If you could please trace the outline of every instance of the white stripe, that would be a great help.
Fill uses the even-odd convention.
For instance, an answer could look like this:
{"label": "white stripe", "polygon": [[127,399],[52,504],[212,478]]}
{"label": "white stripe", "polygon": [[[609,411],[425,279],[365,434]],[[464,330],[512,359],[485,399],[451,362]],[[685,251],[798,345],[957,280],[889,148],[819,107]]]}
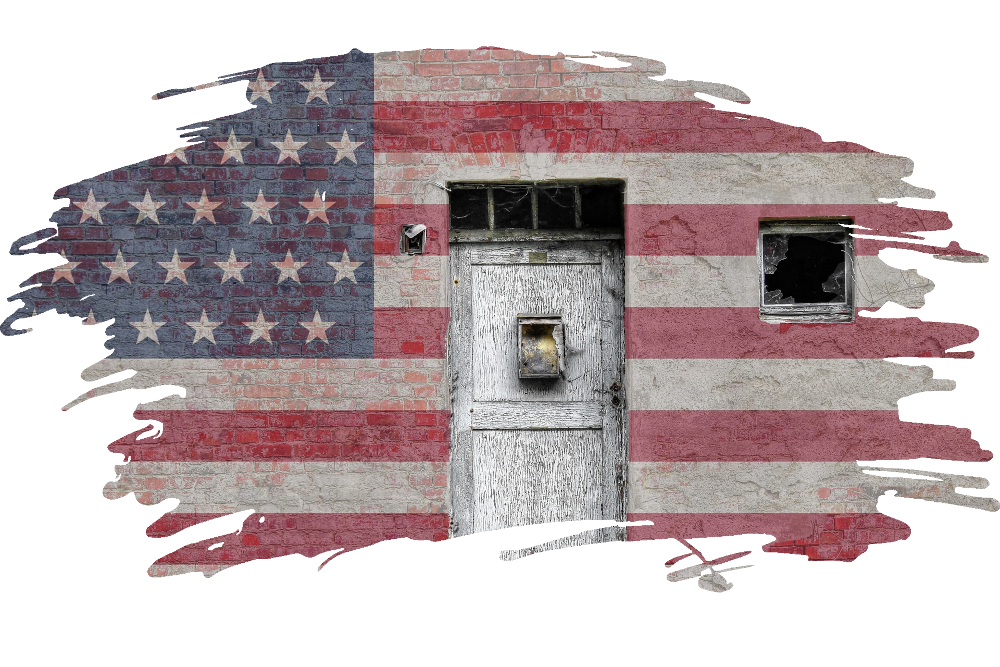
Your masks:
{"label": "white stripe", "polygon": [[927,472],[925,477],[917,471],[900,471],[900,476],[868,475],[855,462],[631,462],[629,470],[629,513],[824,513],[831,514],[876,512],[878,498],[889,489],[901,497],[925,499],[995,512],[1000,505],[995,499],[957,493],[956,488],[985,488],[988,484],[987,480]]}
{"label": "white stripe", "polygon": [[407,201],[416,204],[447,204],[447,193],[434,182],[460,181],[619,178],[626,180],[626,204],[769,204],[878,203],[880,198],[931,197],[933,193],[901,181],[912,173],[913,161],[907,158],[871,153],[375,153],[375,196],[380,203]]}
{"label": "white stripe", "polygon": [[896,410],[900,398],[924,391],[954,390],[955,384],[952,380],[933,379],[933,370],[926,366],[910,367],[878,359],[627,359],[628,403],[631,410]]}
{"label": "white stripe", "polygon": [[[630,256],[626,257],[626,306],[631,307],[759,307],[759,270],[755,256]],[[449,307],[449,256],[401,256],[377,255],[375,262],[375,307]],[[934,283],[912,269],[903,270],[890,266],[876,256],[855,256],[855,306],[859,308],[877,308],[891,301],[908,308],[923,307],[925,295],[934,288]]]}
{"label": "white stripe", "polygon": [[[626,257],[626,306],[631,307],[760,307],[759,287],[760,277],[756,256],[630,256]],[[890,266],[876,256],[855,256],[855,307],[880,307],[890,301],[909,308],[924,306],[924,295],[933,289],[934,283],[913,270],[901,270]]]}
{"label": "white stripe", "polygon": [[989,261],[989,257],[986,255],[961,255],[939,254],[933,254],[932,256],[936,259],[962,263],[985,263]]}
{"label": "white stripe", "polygon": [[112,500],[133,492],[142,504],[156,504],[168,498],[176,498],[181,502],[175,511],[181,513],[229,513],[252,509],[260,513],[367,513],[448,512],[450,496],[447,492],[448,464],[441,462],[408,462],[278,461],[274,462],[194,461],[158,462],[132,462],[115,467],[121,478],[105,485],[104,495]]}
{"label": "white stripe", "polygon": [[140,405],[140,409],[173,410],[450,410],[445,359],[155,359],[105,359],[85,370],[81,376],[87,381],[96,381],[118,372],[134,370],[137,374],[125,380],[102,385],[73,401],[68,407],[92,397],[126,389],[176,385],[186,389],[186,397],[170,396],[152,403]]}
{"label": "white stripe", "polygon": [[376,308],[423,307],[449,307],[448,281],[449,275],[449,255],[376,255],[374,263],[374,304]]}
{"label": "white stripe", "polygon": [[[593,65],[584,64],[558,56],[536,56],[526,60],[475,60],[470,64],[485,62],[500,65],[500,73],[487,75],[490,84],[483,86],[483,76],[474,74],[419,75],[412,64],[421,60],[421,51],[376,53],[374,66],[376,102],[395,101],[556,101],[577,100],[600,101],[630,100],[651,101],[704,101],[693,94],[698,92],[729,100],[749,102],[749,97],[740,90],[724,84],[696,81],[659,80],[650,77],[661,76],[666,72],[663,63],[652,59],[623,55],[615,56],[630,63],[630,67],[596,70]],[[539,64],[542,74],[549,74],[549,61],[560,64],[562,86],[520,88],[512,77],[525,72],[518,69],[513,75],[507,65]],[[458,90],[434,90],[435,78],[475,80],[484,90],[467,89],[461,85]],[[427,60],[431,65],[462,66],[471,63],[434,60]]]}
{"label": "white stripe", "polygon": [[207,577],[211,577],[228,568],[234,566],[229,564],[209,564],[205,563],[193,564],[161,563],[154,563],[147,568],[148,577],[162,577],[193,573],[200,573]]}

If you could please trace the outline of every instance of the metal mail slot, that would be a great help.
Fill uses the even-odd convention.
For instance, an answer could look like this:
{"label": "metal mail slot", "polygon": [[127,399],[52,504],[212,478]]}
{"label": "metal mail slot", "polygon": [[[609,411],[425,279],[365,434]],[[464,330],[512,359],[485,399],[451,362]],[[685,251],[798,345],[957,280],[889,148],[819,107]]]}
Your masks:
{"label": "metal mail slot", "polygon": [[562,320],[560,315],[544,314],[519,314],[517,318],[518,334],[518,377],[522,379],[551,378],[559,378],[564,370],[565,344]]}

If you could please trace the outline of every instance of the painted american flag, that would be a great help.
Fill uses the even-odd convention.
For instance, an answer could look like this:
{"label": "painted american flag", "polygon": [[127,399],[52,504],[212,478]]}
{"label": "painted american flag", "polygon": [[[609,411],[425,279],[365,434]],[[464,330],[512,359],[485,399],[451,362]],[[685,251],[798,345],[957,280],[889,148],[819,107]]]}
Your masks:
{"label": "painted american flag", "polygon": [[[181,385],[187,393],[140,406],[135,417],[163,423],[161,436],[139,431],[110,445],[128,459],[104,494],[113,499],[133,492],[142,504],[178,497],[180,505],[147,529],[160,537],[223,514],[254,508],[240,533],[187,546],[153,563],[151,575],[218,570],[247,560],[357,548],[397,537],[438,540],[448,538],[449,408],[446,344],[449,293],[447,193],[435,184],[452,180],[622,178],[626,183],[626,348],[629,403],[629,520],[654,522],[629,528],[629,539],[771,533],[777,541],[766,549],[850,561],[871,545],[907,537],[907,526],[876,511],[882,487],[859,476],[855,460],[929,458],[989,460],[967,429],[900,422],[897,399],[917,392],[951,388],[926,370],[883,362],[890,356],[972,356],[948,351],[977,337],[973,327],[906,319],[866,319],[835,325],[766,324],[758,315],[757,229],[761,218],[850,217],[856,227],[856,307],[873,310],[890,301],[916,308],[934,284],[912,271],[894,270],[876,256],[885,247],[929,248],[908,243],[912,233],[949,228],[947,215],[882,204],[878,199],[926,194],[902,181],[913,163],[854,144],[824,142],[808,130],[714,109],[695,93],[748,102],[742,91],[708,82],[652,80],[665,71],[657,61],[618,55],[631,66],[610,71],[568,59],[489,48],[361,54],[269,65],[221,79],[220,83],[246,80],[251,110],[186,128],[189,144],[141,163],[105,173],[57,191],[69,203],[52,216],[58,230],[25,237],[16,247],[51,236],[34,250],[64,254],[65,264],[35,276],[20,309],[3,325],[52,307],[92,324],[108,322],[110,357],[84,372],[89,380],[132,369],[138,373],[80,399],[129,387]],[[954,487],[974,484],[956,477],[936,485],[891,486],[905,494],[955,502]],[[429,238],[422,255],[399,255],[398,238],[403,224],[426,224]],[[944,257],[976,257],[954,245],[930,250]]]}

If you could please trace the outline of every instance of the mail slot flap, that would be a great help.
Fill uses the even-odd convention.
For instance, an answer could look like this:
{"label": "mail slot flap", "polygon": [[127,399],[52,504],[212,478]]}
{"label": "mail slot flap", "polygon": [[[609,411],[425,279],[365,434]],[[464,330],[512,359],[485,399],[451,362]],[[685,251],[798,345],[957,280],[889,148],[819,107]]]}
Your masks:
{"label": "mail slot flap", "polygon": [[593,429],[603,428],[603,408],[600,402],[564,401],[520,401],[518,402],[475,402],[471,415],[471,427],[476,430],[504,430]]}

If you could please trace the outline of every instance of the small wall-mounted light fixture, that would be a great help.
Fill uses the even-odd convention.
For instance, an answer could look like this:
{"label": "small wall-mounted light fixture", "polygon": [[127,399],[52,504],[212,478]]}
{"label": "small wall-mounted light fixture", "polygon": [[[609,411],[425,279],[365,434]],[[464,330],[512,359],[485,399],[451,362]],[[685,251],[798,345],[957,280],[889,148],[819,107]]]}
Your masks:
{"label": "small wall-mounted light fixture", "polygon": [[559,378],[564,370],[565,344],[564,330],[561,315],[545,314],[519,314],[517,318],[518,334],[518,377],[523,379],[546,378]]}
{"label": "small wall-mounted light fixture", "polygon": [[403,225],[400,238],[400,252],[403,254],[422,254],[426,238],[427,227],[421,223],[414,225]]}

